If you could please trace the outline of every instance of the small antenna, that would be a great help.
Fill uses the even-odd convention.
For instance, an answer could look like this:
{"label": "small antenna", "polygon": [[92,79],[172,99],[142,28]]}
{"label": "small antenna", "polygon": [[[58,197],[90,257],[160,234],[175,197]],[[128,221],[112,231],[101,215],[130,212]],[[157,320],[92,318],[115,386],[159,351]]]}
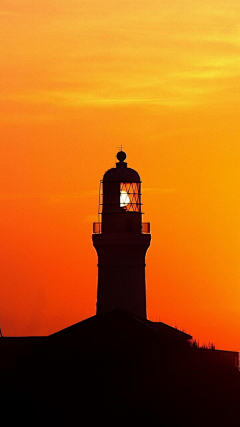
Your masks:
{"label": "small antenna", "polygon": [[121,143],[121,146],[116,148],[119,149],[121,151],[123,151],[123,147]]}

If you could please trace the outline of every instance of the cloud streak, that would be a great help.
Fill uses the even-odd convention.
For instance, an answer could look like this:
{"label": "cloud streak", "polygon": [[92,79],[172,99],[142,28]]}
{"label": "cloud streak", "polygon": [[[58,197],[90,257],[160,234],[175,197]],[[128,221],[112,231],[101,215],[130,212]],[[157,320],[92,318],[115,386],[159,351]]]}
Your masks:
{"label": "cloud streak", "polygon": [[59,203],[67,201],[69,201],[77,199],[81,199],[85,197],[95,197],[98,195],[98,191],[81,191],[83,192],[65,194],[61,193],[56,194],[46,193],[27,194],[19,193],[0,194],[0,202],[11,201],[16,201],[26,199],[41,199],[46,201],[49,203]]}
{"label": "cloud streak", "polygon": [[177,189],[175,188],[157,188],[151,187],[153,188],[143,188],[143,192],[145,193],[154,194],[164,194],[173,193],[177,191]]}
{"label": "cloud streak", "polygon": [[[75,1],[63,2],[63,6],[56,9],[55,2],[42,0],[40,8],[38,2],[34,5],[29,1],[24,2],[30,6],[27,10],[18,2],[11,6],[11,10],[0,10],[0,16],[21,15],[21,19],[15,19],[10,26],[9,20],[2,20],[2,44],[0,48],[3,61],[2,85],[3,113],[5,104],[10,100],[48,109],[50,105],[64,107],[75,107],[91,105],[106,105],[139,103],[144,105],[156,103],[176,107],[196,105],[216,100],[216,92],[226,91],[233,83],[228,80],[239,75],[239,58],[240,46],[239,25],[240,5],[229,0],[223,1],[203,1],[200,6],[196,1],[164,1],[150,0],[146,5],[143,1],[131,4],[125,1],[116,2],[109,7],[109,0],[102,1],[101,5],[95,0],[79,3]],[[233,85],[239,89],[239,84],[235,81]],[[23,114],[19,108],[19,115]]]}

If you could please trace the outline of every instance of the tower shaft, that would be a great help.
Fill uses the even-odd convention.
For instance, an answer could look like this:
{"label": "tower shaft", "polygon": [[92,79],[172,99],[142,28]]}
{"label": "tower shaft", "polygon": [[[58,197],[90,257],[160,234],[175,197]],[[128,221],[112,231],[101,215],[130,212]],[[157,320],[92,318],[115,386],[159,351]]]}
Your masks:
{"label": "tower shaft", "polygon": [[145,271],[145,258],[146,252],[150,244],[150,235],[144,234],[134,235],[111,234],[110,236],[101,234],[93,235],[93,243],[98,255],[98,282],[97,305],[97,314],[102,314],[117,308],[125,309],[146,319],[146,294]]}

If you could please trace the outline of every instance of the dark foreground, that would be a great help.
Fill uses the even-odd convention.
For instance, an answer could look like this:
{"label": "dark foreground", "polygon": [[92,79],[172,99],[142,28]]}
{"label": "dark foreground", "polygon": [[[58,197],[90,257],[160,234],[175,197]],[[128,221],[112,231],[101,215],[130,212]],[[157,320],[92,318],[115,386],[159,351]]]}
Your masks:
{"label": "dark foreground", "polygon": [[187,426],[240,426],[240,375],[236,368],[224,364],[209,353],[190,346],[188,342],[179,336],[174,336],[163,330],[161,332],[126,313],[116,312],[107,317],[95,317],[51,336],[43,338],[1,338],[0,347],[1,369],[1,414],[9,421],[4,425],[12,425],[53,426],[63,425],[67,426],[88,425],[95,423],[132,425]]}

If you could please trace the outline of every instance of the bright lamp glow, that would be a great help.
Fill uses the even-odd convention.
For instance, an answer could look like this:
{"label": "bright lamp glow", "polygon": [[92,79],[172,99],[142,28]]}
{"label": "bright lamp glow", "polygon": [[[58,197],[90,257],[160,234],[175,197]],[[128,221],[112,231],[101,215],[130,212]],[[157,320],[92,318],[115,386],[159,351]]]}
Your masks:
{"label": "bright lamp glow", "polygon": [[130,199],[128,193],[126,191],[122,190],[120,193],[120,207],[124,207],[127,206],[130,201]]}

